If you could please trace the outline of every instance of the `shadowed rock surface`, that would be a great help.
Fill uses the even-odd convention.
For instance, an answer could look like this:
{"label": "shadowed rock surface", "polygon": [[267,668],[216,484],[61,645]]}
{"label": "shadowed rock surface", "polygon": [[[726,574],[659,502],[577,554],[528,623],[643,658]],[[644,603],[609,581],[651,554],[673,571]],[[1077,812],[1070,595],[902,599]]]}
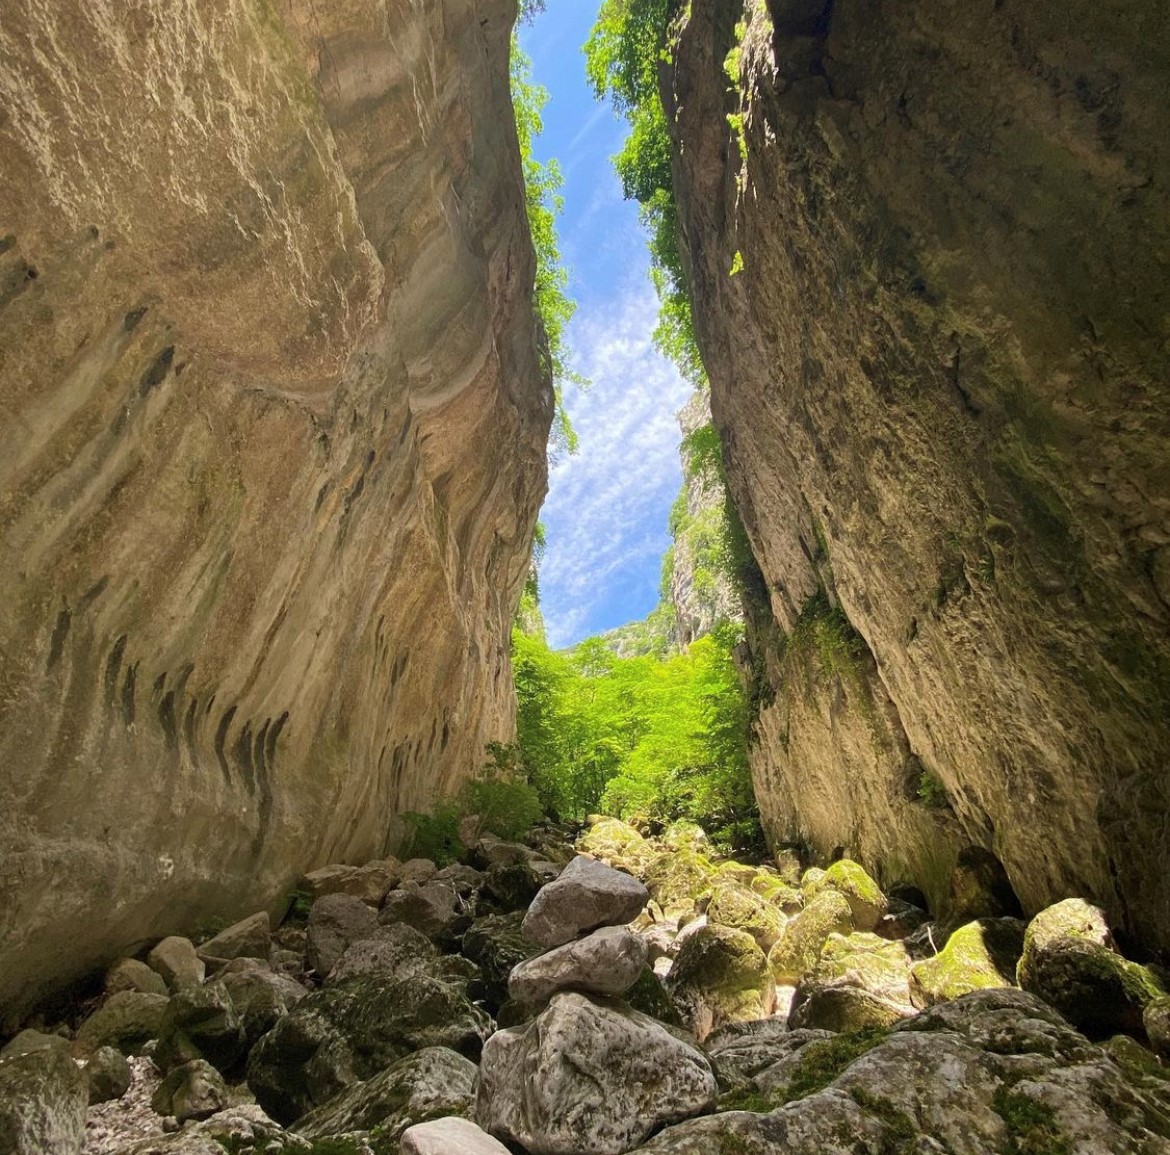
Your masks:
{"label": "shadowed rock surface", "polygon": [[508,738],[513,708],[507,642],[544,486],[552,391],[539,366],[531,299],[533,262],[508,83],[508,44],[515,8],[508,0],[425,0],[420,4],[152,0],[132,7],[14,0],[0,30],[0,405],[10,432],[0,453],[0,567],[8,578],[0,613],[0,843],[0,1009],[15,1015],[44,989],[115,958],[126,946],[199,924],[277,908],[299,873],[326,863],[385,854],[387,818],[455,787],[481,760],[485,741]]}
{"label": "shadowed rock surface", "polygon": [[[1170,586],[1168,242],[1170,28],[1159,4],[1126,0],[1107,11],[1089,2],[968,5],[773,0],[741,6],[698,0],[688,8],[662,89],[675,142],[674,175],[698,332],[732,489],[762,573],[752,593],[749,631],[760,711],[753,769],[766,828],[776,842],[803,841],[820,857],[840,848],[891,882],[912,880],[941,912],[957,852],[979,846],[1000,859],[1026,913],[1071,894],[1083,894],[1150,947],[1170,947],[1170,891],[1166,877]],[[745,20],[734,86],[724,66]]]}

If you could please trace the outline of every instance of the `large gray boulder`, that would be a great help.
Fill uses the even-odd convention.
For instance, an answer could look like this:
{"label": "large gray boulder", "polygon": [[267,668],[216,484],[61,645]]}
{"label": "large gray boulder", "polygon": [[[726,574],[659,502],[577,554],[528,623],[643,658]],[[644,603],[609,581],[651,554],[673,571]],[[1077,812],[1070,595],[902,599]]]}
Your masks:
{"label": "large gray boulder", "polygon": [[372,1078],[347,1088],[337,1096],[299,1120],[296,1126],[297,1133],[312,1139],[377,1127],[381,1136],[392,1142],[415,1122],[440,1115],[455,1115],[470,1118],[474,1112],[477,1067],[469,1059],[445,1047],[429,1047],[405,1056]]}
{"label": "large gray boulder", "polygon": [[308,966],[320,977],[325,978],[349,945],[371,936],[378,927],[378,914],[359,898],[343,893],[333,893],[325,896],[313,903],[308,916],[306,954]]}
{"label": "large gray boulder", "polygon": [[716,1095],[716,1081],[707,1057],[656,1021],[634,1011],[598,1004],[583,995],[569,992],[555,995],[549,1007],[529,1025],[496,1032],[484,1046],[475,1118],[482,1127],[503,1141],[518,1144],[533,1155],[616,1155],[631,1149],[661,1126],[712,1109]]}
{"label": "large gray boulder", "polygon": [[454,888],[441,882],[431,881],[425,883],[405,882],[387,895],[378,920],[383,925],[402,923],[415,928],[434,942],[449,942],[469,926],[472,919],[466,901],[459,896]]}
{"label": "large gray boulder", "polygon": [[151,1107],[159,1115],[175,1117],[180,1123],[194,1119],[206,1119],[229,1106],[230,1092],[220,1073],[205,1060],[197,1059],[171,1070],[156,1089],[151,1099]]}
{"label": "large gray boulder", "polygon": [[556,880],[542,887],[533,901],[523,922],[524,933],[534,942],[546,947],[559,946],[597,928],[628,923],[638,915],[649,899],[646,887],[634,877],[590,858],[578,856],[569,863]]}
{"label": "large gray boulder", "polygon": [[622,927],[603,927],[581,939],[564,945],[521,963],[512,970],[508,983],[509,997],[523,1002],[537,1003],[562,990],[576,990],[603,995],[617,996],[627,991],[639,978],[647,958],[646,944],[640,936]]}
{"label": "large gray boulder", "polygon": [[122,1097],[130,1087],[132,1080],[131,1068],[125,1056],[113,1046],[103,1046],[92,1055],[84,1067],[88,1090],[88,1103],[93,1105]]}
{"label": "large gray boulder", "polygon": [[403,975],[378,972],[357,976],[309,995],[295,1007],[253,1048],[247,1062],[247,1082],[258,1102],[276,1121],[287,1124],[329,1101],[353,1083],[371,1078],[410,1052],[438,1045],[475,1059],[492,1028],[490,1017],[469,1002],[462,985],[418,971]]}
{"label": "large gray boulder", "polygon": [[309,993],[304,986],[286,975],[264,970],[226,972],[219,980],[228,993],[243,1030],[247,1046],[251,1046],[273,1027],[289,1010]]}
{"label": "large gray boulder", "polygon": [[0,1057],[0,1151],[7,1155],[77,1155],[83,1139],[88,1090],[85,1074],[72,1059],[63,1039],[56,1045],[45,1046]]}
{"label": "large gray boulder", "polygon": [[167,996],[170,992],[164,977],[141,960],[126,958],[119,961],[111,966],[106,973],[104,981],[104,990],[110,995],[125,991],[134,991]]}

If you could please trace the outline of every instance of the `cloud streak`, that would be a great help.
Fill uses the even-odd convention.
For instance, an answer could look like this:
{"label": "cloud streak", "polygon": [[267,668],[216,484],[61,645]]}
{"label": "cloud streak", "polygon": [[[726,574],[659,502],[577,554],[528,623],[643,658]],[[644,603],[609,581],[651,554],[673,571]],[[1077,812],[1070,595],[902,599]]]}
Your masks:
{"label": "cloud streak", "polygon": [[608,301],[583,305],[568,335],[580,369],[594,382],[590,391],[569,397],[568,410],[580,437],[580,452],[559,462],[552,471],[549,494],[542,516],[548,528],[548,544],[542,567],[542,603],[551,645],[564,646],[628,620],[631,605],[641,605],[645,613],[655,602],[661,554],[668,544],[667,513],[681,483],[678,449],[680,435],[675,414],[691,392],[672,366],[653,349],[650,335],[656,321],[657,301],[641,267],[637,279],[628,279]]}

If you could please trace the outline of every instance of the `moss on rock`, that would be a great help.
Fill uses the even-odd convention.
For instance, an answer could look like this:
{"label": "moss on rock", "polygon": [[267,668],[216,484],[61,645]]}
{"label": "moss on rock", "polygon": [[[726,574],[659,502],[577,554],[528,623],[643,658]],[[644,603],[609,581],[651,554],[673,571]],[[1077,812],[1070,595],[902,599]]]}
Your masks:
{"label": "moss on rock", "polygon": [[851,907],[854,924],[858,930],[871,931],[888,910],[888,900],[878,885],[858,863],[848,859],[842,859],[832,864],[819,879],[811,879],[803,885],[807,897],[814,897],[828,888],[845,896]]}
{"label": "moss on rock", "polygon": [[834,890],[827,890],[815,896],[796,917],[789,920],[782,936],[769,953],[768,960],[772,975],[777,983],[794,984],[812,970],[829,935],[834,933],[847,934],[853,929],[852,908],[845,896]]}
{"label": "moss on rock", "polygon": [[781,910],[738,883],[716,883],[706,914],[710,923],[746,931],[753,937],[762,950],[767,951],[777,942],[783,933],[787,920]]}
{"label": "moss on rock", "polygon": [[973,991],[1014,986],[1016,967],[1023,950],[1025,924],[1013,918],[975,920],[956,930],[938,955],[915,964],[910,973],[910,994],[915,1007],[923,1008],[954,999]]}

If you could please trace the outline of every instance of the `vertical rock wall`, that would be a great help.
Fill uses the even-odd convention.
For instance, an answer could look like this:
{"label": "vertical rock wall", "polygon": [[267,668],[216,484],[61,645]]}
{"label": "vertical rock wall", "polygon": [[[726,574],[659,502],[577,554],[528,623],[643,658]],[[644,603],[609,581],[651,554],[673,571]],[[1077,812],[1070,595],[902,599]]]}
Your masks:
{"label": "vertical rock wall", "polygon": [[538,363],[531,300],[533,264],[508,84],[512,0],[334,0],[140,0],[125,4],[11,0],[0,22],[0,400],[5,429],[0,468],[0,1007],[8,1011],[145,938],[275,904],[303,868],[385,850],[394,813],[420,807],[479,765],[486,740],[508,737],[513,707],[507,643],[543,489],[552,391]]}
{"label": "vertical rock wall", "polygon": [[751,617],[761,710],[754,772],[771,836],[806,840],[823,854],[841,847],[944,898],[949,865],[967,844],[996,854],[1028,909],[1074,892],[1106,905],[1115,921],[1150,947],[1170,947],[1170,402],[1170,14],[1157,2],[882,0],[753,0],[744,6],[694,0],[679,27],[675,66],[664,78],[685,247],[692,267],[696,320],[733,488],[766,583]]}

